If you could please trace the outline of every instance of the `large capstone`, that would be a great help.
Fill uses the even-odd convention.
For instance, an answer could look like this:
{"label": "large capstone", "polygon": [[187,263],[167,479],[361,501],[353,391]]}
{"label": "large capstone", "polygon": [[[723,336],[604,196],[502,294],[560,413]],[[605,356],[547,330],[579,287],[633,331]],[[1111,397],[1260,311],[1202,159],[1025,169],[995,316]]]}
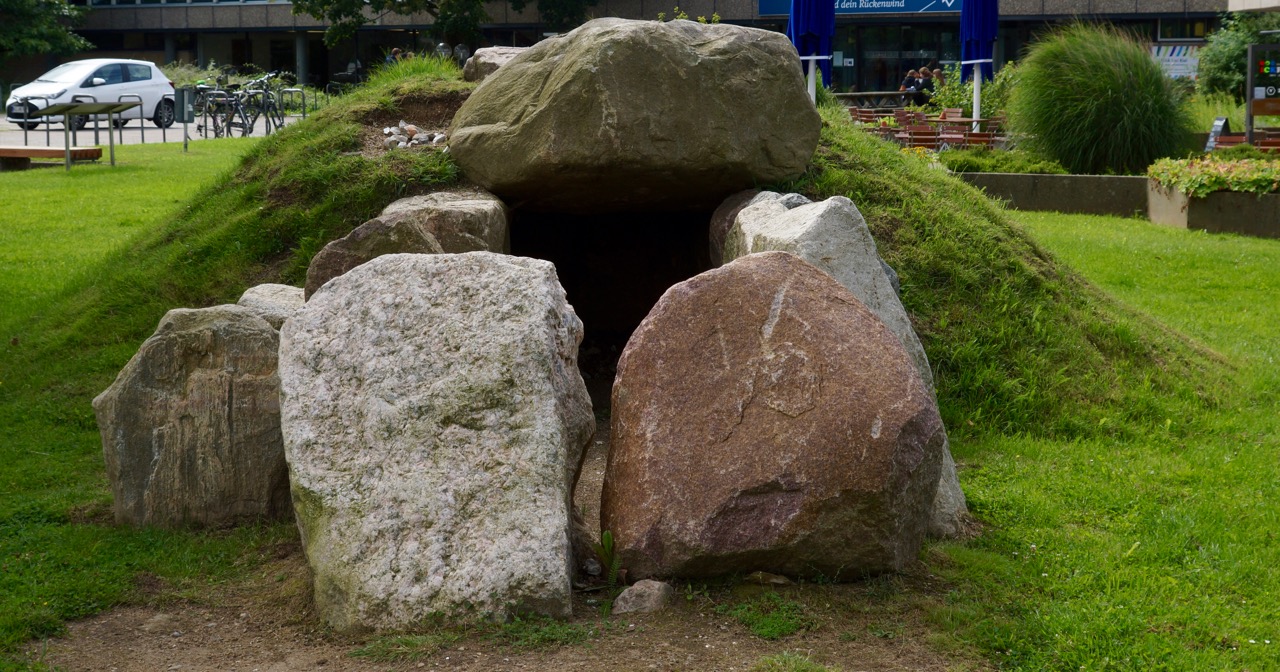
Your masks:
{"label": "large capstone", "polygon": [[607,18],[591,21],[564,36],[546,39],[511,60],[477,87],[455,116],[449,135],[451,153],[470,179],[499,196],[511,207],[584,214],[642,209],[711,210],[729,194],[762,183],[775,182],[802,174],[816,149],[821,121],[805,90],[797,53],[781,33],[727,24],[705,25],[688,21],[656,22]]}
{"label": "large capstone", "polygon": [[456,255],[384,255],[326,283],[281,331],[282,417],[296,512],[307,559],[314,573],[315,606],[325,622],[340,630],[409,628],[435,614],[501,619],[525,611],[565,617],[570,611],[572,487],[595,422],[576,360],[583,329],[548,262],[483,252]]}
{"label": "large capstone", "polygon": [[269,323],[250,309],[232,304],[200,309],[170,310],[108,389],[93,400],[103,445],[107,474],[113,492],[115,520],[122,524],[174,527],[191,526],[221,527],[237,523],[287,517],[291,510],[280,424],[277,367],[278,333]]}
{"label": "large capstone", "polygon": [[849,578],[902,569],[916,557],[924,537],[937,482],[945,437],[935,401],[895,335],[853,295],[828,275],[790,253],[752,254],[670,288],[632,336],[619,362],[612,403],[612,438],[602,502],[602,529],[610,529],[632,577],[711,575],[762,570],[779,574]]}
{"label": "large capstone", "polygon": [[[784,251],[793,253],[830,275],[848,289],[890,329],[902,344],[929,391],[933,393],[933,378],[927,357],[889,275],[893,271],[879,256],[876,244],[862,215],[848,198],[838,196],[812,204],[794,194],[782,195],[763,192],[736,213],[734,225],[726,237],[724,256],[726,262],[748,254],[766,251]],[[930,524],[930,535],[945,538],[959,537],[966,529],[968,511],[952,456],[945,446],[938,491]]]}

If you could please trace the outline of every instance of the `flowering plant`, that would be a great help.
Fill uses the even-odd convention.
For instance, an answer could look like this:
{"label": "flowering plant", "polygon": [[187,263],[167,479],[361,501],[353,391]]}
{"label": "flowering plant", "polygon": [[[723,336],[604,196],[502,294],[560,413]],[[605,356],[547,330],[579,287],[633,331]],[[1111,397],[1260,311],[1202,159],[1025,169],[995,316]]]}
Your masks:
{"label": "flowering plant", "polygon": [[1200,158],[1183,160],[1160,159],[1149,167],[1148,176],[1164,187],[1180,191],[1191,197],[1203,197],[1216,191],[1231,191],[1264,194],[1280,191],[1280,163],[1266,160],[1222,160],[1211,155]]}

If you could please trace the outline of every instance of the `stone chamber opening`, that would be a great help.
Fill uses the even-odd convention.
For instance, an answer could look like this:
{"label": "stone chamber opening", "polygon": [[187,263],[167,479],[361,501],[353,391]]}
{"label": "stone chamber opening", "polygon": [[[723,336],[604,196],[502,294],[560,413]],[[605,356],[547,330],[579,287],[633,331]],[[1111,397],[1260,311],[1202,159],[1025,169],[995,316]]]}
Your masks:
{"label": "stone chamber opening", "polygon": [[579,364],[597,416],[608,412],[617,361],[631,334],[669,287],[712,268],[707,237],[712,212],[673,212],[582,215],[520,211],[512,212],[510,228],[511,254],[552,261],[570,302],[584,325],[584,339],[579,351]]}

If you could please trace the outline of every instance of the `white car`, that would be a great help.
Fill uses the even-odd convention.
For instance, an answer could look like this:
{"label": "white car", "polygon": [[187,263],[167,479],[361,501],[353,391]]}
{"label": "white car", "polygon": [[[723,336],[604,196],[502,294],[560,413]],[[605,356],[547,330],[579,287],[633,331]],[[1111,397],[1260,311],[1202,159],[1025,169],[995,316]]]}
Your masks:
{"label": "white car", "polygon": [[[78,102],[137,102],[141,97],[141,117],[149,119],[156,125],[167,129],[174,121],[174,85],[152,62],[120,59],[90,59],[65,63],[42,75],[31,83],[13,89],[5,105],[7,120],[29,130],[43,123],[63,123],[63,116],[27,117],[26,113],[33,113],[52,104]],[[137,108],[116,115],[118,126],[140,117]],[[74,128],[83,128],[89,118],[77,115],[72,122]],[[106,115],[96,115],[100,119],[106,119]]]}

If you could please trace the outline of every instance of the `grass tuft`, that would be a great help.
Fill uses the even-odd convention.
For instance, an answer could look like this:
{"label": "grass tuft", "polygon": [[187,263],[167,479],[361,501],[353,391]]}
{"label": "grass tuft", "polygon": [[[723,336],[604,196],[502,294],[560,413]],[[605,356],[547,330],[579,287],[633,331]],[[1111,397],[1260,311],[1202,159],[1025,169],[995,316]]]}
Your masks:
{"label": "grass tuft", "polygon": [[1048,34],[1032,45],[1021,63],[1019,84],[1013,91],[1008,117],[1012,128],[1029,148],[1056,160],[1073,173],[1093,173],[1142,174],[1155,159],[1187,153],[1192,121],[1174,84],[1151,57],[1145,44],[1119,29],[1092,24],[1077,23]]}
{"label": "grass tuft", "polygon": [[733,617],[758,637],[770,640],[779,639],[813,627],[815,621],[804,613],[804,608],[800,603],[785,599],[775,592],[769,592],[753,600],[733,605],[722,605],[717,608],[717,612]]}

